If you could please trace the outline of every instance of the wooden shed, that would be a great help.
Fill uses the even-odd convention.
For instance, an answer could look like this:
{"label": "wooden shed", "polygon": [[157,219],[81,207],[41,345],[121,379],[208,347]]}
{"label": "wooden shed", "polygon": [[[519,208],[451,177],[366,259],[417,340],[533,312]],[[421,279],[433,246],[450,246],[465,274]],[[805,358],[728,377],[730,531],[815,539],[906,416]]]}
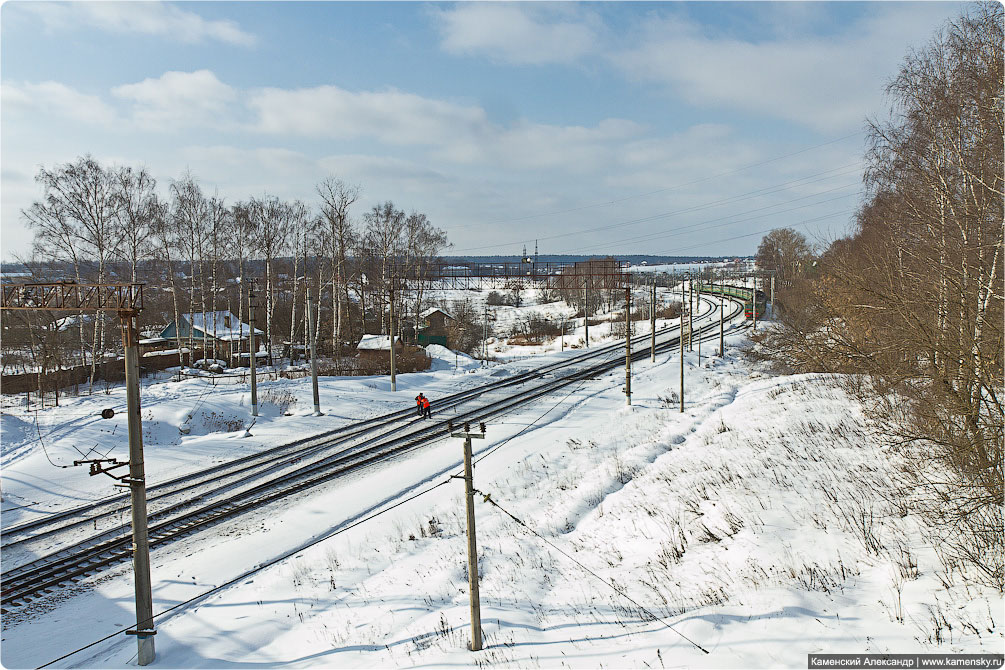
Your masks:
{"label": "wooden shed", "polygon": [[[386,335],[374,335],[364,334],[357,346],[358,356],[363,359],[383,361],[389,361],[390,355],[391,337]],[[405,349],[400,337],[394,336],[395,353],[399,354]]]}

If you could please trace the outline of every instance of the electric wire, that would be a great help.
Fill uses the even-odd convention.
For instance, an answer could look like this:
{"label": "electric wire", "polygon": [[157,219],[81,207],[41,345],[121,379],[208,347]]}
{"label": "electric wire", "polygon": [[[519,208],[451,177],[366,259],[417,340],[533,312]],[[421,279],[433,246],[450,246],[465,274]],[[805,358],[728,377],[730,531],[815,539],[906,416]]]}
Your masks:
{"label": "electric wire", "polygon": [[[485,453],[472,461],[475,465],[480,462],[509,442],[523,434],[560,405],[568,398],[581,389],[581,388],[589,378],[583,378],[575,386],[558,401],[530,423],[515,434],[504,440]],[[611,351],[603,360],[605,362],[610,360],[615,352]]]}
{"label": "electric wire", "polygon": [[731,175],[797,155],[819,148],[840,142],[862,134],[866,131],[858,131],[830,141],[815,145],[793,152],[724,172],[704,177],[672,186],[618,199],[561,210],[518,217],[494,220],[487,223],[491,224],[521,221],[535,218],[579,211],[614,204],[669,191]]}
{"label": "electric wire", "polygon": [[[833,174],[828,174],[852,166],[860,166],[859,162],[849,164],[797,179],[775,184],[741,194],[702,203],[685,208],[607,224],[590,228],[536,238],[536,240],[551,240],[576,235],[620,228],[711,208],[724,205],[740,202],[790,189],[795,186],[803,186],[836,177],[854,173],[860,170],[855,169]],[[472,247],[456,250],[457,253],[508,246],[520,242],[512,242]]]}
{"label": "electric wire", "polygon": [[39,443],[42,447],[44,454],[52,466],[59,468],[68,468],[73,466],[67,465],[60,465],[53,461],[48,452],[40,431],[38,419],[38,410],[35,410],[35,425]]}
{"label": "electric wire", "polygon": [[[192,604],[301,552],[331,538],[341,534],[450,483],[456,478],[454,474],[438,483],[365,517],[310,541],[254,567],[238,576],[211,589],[154,614],[151,620],[155,620],[177,609]],[[38,666],[40,670],[126,632],[119,630],[69,652],[42,665]],[[480,457],[479,461],[493,453],[501,446],[523,433],[565,400],[572,392],[558,400],[553,407],[530,423],[519,432]],[[580,385],[587,380],[580,380]]]}
{"label": "electric wire", "polygon": [[676,251],[686,251],[695,249],[705,247],[711,244],[718,244],[743,238],[766,234],[775,231],[798,226],[802,226],[822,220],[828,219],[853,213],[855,210],[848,209],[795,223],[782,226],[778,226],[746,234],[715,240],[677,249]]}
{"label": "electric wire", "polygon": [[[676,236],[696,228],[727,219],[732,219],[716,225],[705,227],[699,232],[736,224],[743,223],[828,203],[847,198],[861,195],[861,190],[827,199],[821,200],[790,208],[741,219],[733,219],[734,217],[768,209],[813,197],[849,187],[856,184],[848,184],[823,191],[817,194],[742,212],[715,219],[711,219],[670,229],[670,232],[662,232],[652,233],[631,238],[625,238],[618,241],[619,245],[631,242],[641,242]],[[611,243],[599,243],[571,249],[566,251],[580,251],[588,249],[609,248]]]}
{"label": "electric wire", "polygon": [[632,598],[623,590],[608,581],[532,528],[520,519],[501,506],[488,494],[475,489],[475,493],[482,495],[485,502],[490,504],[532,534],[577,565],[589,574],[627,600],[653,619],[661,622],[669,629],[703,652],[709,654],[708,650],[673,627],[670,623],[647,608]]}

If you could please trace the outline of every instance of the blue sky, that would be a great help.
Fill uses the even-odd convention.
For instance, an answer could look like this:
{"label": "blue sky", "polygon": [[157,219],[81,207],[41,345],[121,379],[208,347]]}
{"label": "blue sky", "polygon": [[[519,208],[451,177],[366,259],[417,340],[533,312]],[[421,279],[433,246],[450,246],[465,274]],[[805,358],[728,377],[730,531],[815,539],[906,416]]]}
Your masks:
{"label": "blue sky", "polygon": [[882,92],[909,48],[923,46],[942,23],[962,10],[962,3],[908,2],[648,3],[116,2],[43,3],[13,0],[0,6],[0,144],[3,259],[27,252],[31,238],[18,213],[42,194],[32,180],[40,165],[51,167],[88,153],[107,165],[146,165],[163,191],[188,168],[209,193],[217,192],[231,202],[267,193],[315,204],[314,185],[329,173],[363,187],[357,217],[379,201],[426,213],[454,242],[452,253],[512,254],[540,239],[541,253],[750,254],[765,230],[790,224],[821,244],[848,233],[860,189],[865,120],[887,115]]}

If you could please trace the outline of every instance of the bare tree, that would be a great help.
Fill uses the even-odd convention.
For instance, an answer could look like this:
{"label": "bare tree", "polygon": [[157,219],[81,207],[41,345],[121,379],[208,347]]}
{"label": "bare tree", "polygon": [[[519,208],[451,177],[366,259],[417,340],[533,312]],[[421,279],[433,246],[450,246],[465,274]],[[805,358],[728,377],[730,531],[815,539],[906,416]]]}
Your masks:
{"label": "bare tree", "polygon": [[872,401],[892,440],[914,462],[902,489],[943,536],[939,545],[948,562],[970,565],[1001,590],[1003,582],[1003,425],[1002,368],[1005,358],[1005,298],[1002,293],[1005,204],[1005,131],[1002,57],[1003,11],[1001,4],[981,3],[951,22],[924,48],[910,53],[887,91],[892,104],[890,119],[871,122],[867,174],[868,198],[858,214],[858,230],[850,239],[837,241],[822,257],[820,280],[798,282],[780,296],[785,301],[784,330],[765,336],[766,349],[805,368],[868,373]]}
{"label": "bare tree", "polygon": [[786,286],[800,273],[805,265],[810,261],[812,252],[805,236],[790,228],[784,228],[770,231],[762,240],[757,250],[755,257],[758,267],[762,269],[774,271],[779,283],[779,288]]}
{"label": "bare tree", "polygon": [[[194,318],[198,296],[204,321],[206,312],[204,270],[203,263],[210,219],[208,203],[197,181],[190,173],[186,173],[182,178],[171,185],[172,205],[171,221],[178,233],[177,241],[179,249],[188,263],[189,303],[189,314]],[[190,327],[188,339],[190,349],[194,348],[194,329]],[[206,341],[204,330],[203,352],[205,356]]]}
{"label": "bare tree", "polygon": [[[238,273],[237,280],[238,301],[237,314],[239,323],[243,323],[245,317],[243,309],[245,304],[245,296],[248,292],[244,286],[248,283],[246,273],[246,262],[253,250],[254,224],[251,213],[251,204],[240,202],[231,207],[231,214],[225,221],[225,235],[230,241],[231,253],[236,257]],[[233,355],[233,345],[229,354]]]}
{"label": "bare tree", "polygon": [[[44,188],[43,200],[35,202],[23,215],[40,236],[38,241],[56,243],[55,251],[66,253],[72,258],[78,282],[86,278],[102,284],[106,279],[109,264],[117,255],[122,239],[122,230],[119,224],[120,199],[117,193],[117,180],[114,172],[103,167],[89,155],[70,163],[60,165],[51,170],[40,168],[35,180]],[[90,349],[91,367],[90,384],[92,388],[96,377],[98,357],[104,352],[105,344],[104,313],[98,313],[93,323],[93,331]],[[81,340],[84,341],[83,324],[81,319]]]}
{"label": "bare tree", "polygon": [[257,251],[265,257],[266,302],[266,342],[270,363],[273,358],[272,347],[274,334],[272,325],[275,305],[274,291],[276,280],[274,273],[275,262],[287,249],[291,222],[294,217],[293,210],[297,208],[277,198],[268,196],[260,200],[253,198],[249,201],[250,218],[255,230],[254,244]]}
{"label": "bare tree", "polygon": [[[388,274],[392,261],[403,252],[405,213],[396,208],[390,200],[373,207],[364,217],[365,224],[363,244],[368,251],[374,263],[369,278],[369,287],[376,297],[374,304],[384,305],[387,289]],[[381,306],[379,320],[379,328],[382,333],[385,329],[385,310]]]}
{"label": "bare tree", "polygon": [[219,335],[218,330],[220,325],[218,316],[219,274],[221,264],[224,259],[224,254],[229,250],[230,246],[227,242],[227,234],[231,212],[226,206],[224,200],[215,195],[208,200],[208,227],[207,238],[210,263],[211,280],[210,284],[211,298],[211,305],[213,336],[212,356],[214,360],[218,358],[217,344]]}
{"label": "bare tree", "polygon": [[332,333],[337,370],[340,364],[344,325],[349,299],[348,276],[348,260],[349,252],[357,243],[357,233],[349,216],[349,211],[360,195],[360,186],[351,185],[330,175],[315,187],[321,199],[321,214],[327,226],[327,238],[331,246],[332,271],[331,276],[331,292],[333,316]]}
{"label": "bare tree", "polygon": [[404,248],[404,262],[410,267],[415,290],[414,312],[416,329],[419,325],[423,294],[426,286],[432,259],[450,246],[446,233],[432,225],[425,214],[413,212],[404,220],[403,242]]}
{"label": "bare tree", "polygon": [[157,182],[144,167],[137,170],[127,166],[118,169],[115,174],[116,180],[116,192],[119,203],[119,224],[122,235],[122,254],[129,264],[131,281],[137,282],[137,267],[139,263],[152,257],[153,249],[151,242],[153,219],[159,211],[159,202],[155,191]]}

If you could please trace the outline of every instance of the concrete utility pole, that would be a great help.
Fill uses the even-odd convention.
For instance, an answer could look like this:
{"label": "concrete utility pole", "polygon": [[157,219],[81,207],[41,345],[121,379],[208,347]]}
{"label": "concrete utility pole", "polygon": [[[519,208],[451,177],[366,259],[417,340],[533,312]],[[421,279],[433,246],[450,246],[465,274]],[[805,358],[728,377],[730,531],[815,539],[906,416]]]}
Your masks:
{"label": "concrete utility pole", "polygon": [[252,284],[249,294],[249,324],[250,328],[249,339],[249,362],[250,368],[251,390],[252,417],[258,417],[257,378],[256,370],[257,356],[257,346],[255,338],[255,313],[257,297],[253,289],[255,285]]}
{"label": "concrete utility pole", "polygon": [[138,647],[138,664],[142,666],[149,665],[155,659],[152,593],[147,522],[147,516],[139,386],[138,341],[134,313],[120,312],[125,358],[129,455],[129,475],[125,482],[129,484],[132,510],[132,543],[137,624],[135,629],[126,633],[136,634]]}
{"label": "concrete utility pole", "polygon": [[471,433],[469,424],[465,422],[463,431],[455,433],[452,422],[448,422],[448,430],[451,436],[464,439],[464,472],[466,507],[467,535],[468,579],[470,601],[471,633],[470,651],[479,651],[482,647],[482,634],[480,616],[480,603],[475,520],[472,452],[471,439],[485,439],[485,423],[479,423],[480,433]]}
{"label": "concrete utility pole", "polygon": [[587,274],[584,278],[584,315],[585,337],[585,344],[586,348],[589,348],[589,334],[588,311],[589,294],[588,289],[588,281],[589,277]]}
{"label": "concrete utility pole", "polygon": [[625,364],[626,380],[625,386],[626,402],[627,407],[631,405],[631,284],[629,280],[626,286],[625,297],[626,303],[625,307],[626,319],[626,337],[625,350],[626,360]]}
{"label": "concrete utility pole", "polygon": [[720,283],[720,299],[721,297],[720,306],[720,339],[719,346],[720,358],[724,358],[724,314],[726,302],[724,281],[721,278]]}
{"label": "concrete utility pole", "polygon": [[756,309],[757,305],[756,296],[757,291],[756,284],[756,275],[752,279],[752,283],[753,289],[751,294],[753,326],[752,327],[753,331],[756,331],[757,319]]}
{"label": "concrete utility pole", "polygon": [[309,286],[305,286],[305,290],[307,301],[306,309],[310,342],[311,372],[314,407],[314,416],[323,416],[320,408],[318,378],[317,379],[316,346],[316,326],[311,314],[311,304]]}
{"label": "concrete utility pole", "polygon": [[656,282],[656,276],[654,275],[652,284],[651,295],[651,362],[655,362],[656,332],[656,299],[657,295]]}
{"label": "concrete utility pole", "polygon": [[394,292],[393,287],[389,282],[389,329],[390,351],[390,389],[392,392],[396,391],[396,385],[395,366],[396,362],[394,340]]}
{"label": "concrete utility pole", "polygon": [[684,284],[682,279],[681,288],[681,316],[680,320],[681,324],[679,340],[680,344],[680,412],[684,413],[684,310]]}
{"label": "concrete utility pole", "polygon": [[[697,340],[697,344],[698,364],[700,368],[701,362],[701,343],[702,341],[700,329],[701,328],[699,325],[699,331]],[[696,291],[698,299],[696,302],[700,303],[700,286]]]}
{"label": "concrete utility pole", "polygon": [[483,366],[487,366],[487,333],[488,311],[488,306],[487,301],[484,306],[483,329]]}
{"label": "concrete utility pole", "polygon": [[773,319],[774,317],[775,285],[775,275],[773,272],[770,279],[770,318]]}
{"label": "concrete utility pole", "polygon": [[688,351],[693,351],[693,324],[694,308],[693,285],[693,280],[690,274],[688,276],[688,288],[689,310],[688,346]]}

